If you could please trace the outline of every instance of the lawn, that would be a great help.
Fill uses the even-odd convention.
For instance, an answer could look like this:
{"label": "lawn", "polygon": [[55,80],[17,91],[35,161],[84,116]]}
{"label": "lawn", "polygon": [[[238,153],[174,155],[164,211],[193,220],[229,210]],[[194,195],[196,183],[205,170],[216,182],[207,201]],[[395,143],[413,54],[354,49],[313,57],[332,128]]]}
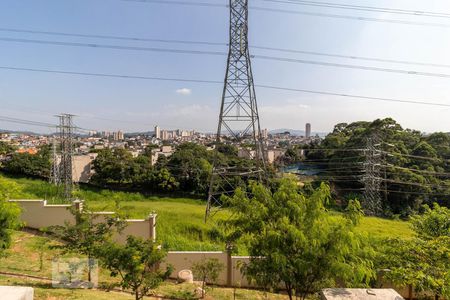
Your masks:
{"label": "lawn", "polygon": [[[217,216],[208,223],[204,222],[205,203],[201,200],[182,198],[178,198],[147,196],[137,193],[116,192],[107,190],[99,190],[82,187],[76,192],[80,198],[85,200],[87,206],[94,210],[103,210],[112,211],[118,208],[132,218],[144,218],[154,211],[158,214],[157,225],[158,239],[172,250],[223,250],[224,244],[214,238],[214,221],[224,217],[226,212]],[[43,238],[47,246],[55,242],[29,233],[21,232],[15,232],[13,237],[14,242],[7,258],[0,259],[0,272],[16,273],[51,278],[51,260],[61,254],[57,250],[44,248],[43,265],[41,270],[39,260],[40,247]],[[133,299],[129,294],[97,290],[81,290],[59,289],[52,288],[50,283],[23,278],[0,276],[0,284],[15,285],[29,285],[35,287],[36,299]],[[358,227],[359,231],[368,233],[375,238],[386,238],[393,237],[410,238],[413,234],[408,222],[370,217],[364,217]],[[22,178],[13,178],[0,174],[0,180],[16,182],[18,188],[9,197],[16,199],[40,199],[47,198],[54,193],[54,187],[46,182],[41,180]],[[285,295],[269,294],[265,296],[263,292],[250,290],[221,288],[217,287],[209,291],[209,299],[287,299]],[[188,295],[192,293],[194,286],[190,285],[178,285],[172,282],[166,282],[155,292],[170,298],[189,299]],[[105,270],[100,270],[99,282],[108,284],[114,281]],[[340,213],[330,212],[338,217]]]}
{"label": "lawn", "polygon": [[[138,193],[132,193],[103,190],[80,187],[77,193],[81,199],[85,200],[88,207],[94,210],[114,211],[118,207],[131,218],[144,218],[154,211],[158,214],[157,225],[157,235],[159,240],[171,250],[186,251],[196,250],[201,251],[213,251],[224,250],[224,244],[215,239],[214,224],[224,216],[226,212],[217,215],[206,223],[204,222],[205,202],[199,199],[177,198],[148,196]],[[358,227],[361,232],[366,231],[375,238],[390,238],[395,237],[410,238],[413,234],[408,222],[371,217],[364,217]],[[5,174],[2,178],[16,182],[19,190],[10,196],[16,199],[42,199],[47,198],[54,193],[54,187],[45,181],[33,179],[7,177]]]}
{"label": "lawn", "polygon": [[[19,231],[13,232],[13,247],[7,251],[7,256],[0,259],[0,272],[4,272],[23,275],[30,275],[47,279],[51,278],[52,270],[52,260],[61,255],[60,250],[55,249],[51,249],[47,246],[57,243],[46,237],[37,236],[31,233]],[[72,300],[85,299],[105,300],[114,299],[134,299],[130,294],[113,291],[109,292],[102,290],[68,289],[56,288],[52,287],[51,282],[47,280],[41,280],[23,277],[16,277],[5,275],[0,275],[0,285],[7,285],[30,286],[35,289],[35,300],[50,300],[68,299]],[[230,288],[215,287],[208,289],[208,299],[267,299],[282,300],[288,298],[284,295],[268,293],[267,298],[263,292],[255,290],[239,289],[235,290]],[[191,284],[178,284],[169,281],[164,283],[154,291],[156,295],[161,295],[169,299],[193,299],[188,296],[192,295],[196,286]],[[117,278],[111,278],[106,270],[100,268],[99,282],[100,286],[117,282]],[[43,253],[43,260],[42,269],[40,268],[39,249],[38,245],[42,245],[41,240],[46,241]],[[74,256],[70,254],[66,256]],[[145,299],[153,299],[149,297]]]}
{"label": "lawn", "polygon": [[[86,205],[91,209],[97,211],[116,211],[118,207],[130,218],[146,218],[150,213],[155,212],[158,214],[157,225],[157,235],[159,240],[171,250],[192,250],[217,251],[224,250],[224,244],[212,239],[214,223],[221,217],[219,216],[205,224],[204,220],[205,208],[205,202],[199,199],[177,198],[148,196],[138,193],[133,193],[112,191],[87,188],[82,186],[77,192],[79,198],[85,200]],[[18,190],[10,196],[14,199],[48,199],[51,195],[55,194],[55,187],[45,181],[25,178],[14,178],[0,175],[3,179],[13,181],[18,184]]]}
{"label": "lawn", "polygon": [[409,222],[398,220],[392,220],[373,217],[364,217],[361,221],[357,228],[360,231],[365,231],[377,238],[400,238],[409,239],[413,237],[414,233],[411,227]]}

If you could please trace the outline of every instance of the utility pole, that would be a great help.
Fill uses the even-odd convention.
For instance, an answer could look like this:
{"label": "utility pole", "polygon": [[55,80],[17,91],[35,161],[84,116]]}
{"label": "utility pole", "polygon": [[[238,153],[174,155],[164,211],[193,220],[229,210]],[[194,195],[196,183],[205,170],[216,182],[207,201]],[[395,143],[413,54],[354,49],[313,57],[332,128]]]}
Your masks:
{"label": "utility pole", "polygon": [[380,189],[382,180],[381,176],[381,154],[377,147],[379,145],[378,140],[376,136],[368,137],[366,143],[367,143],[366,148],[364,152],[366,160],[363,165],[364,167],[364,173],[361,181],[364,186],[364,192],[362,206],[364,210],[367,215],[378,215],[381,213],[382,209],[380,193]]}
{"label": "utility pole", "polygon": [[63,187],[63,198],[68,202],[72,200],[73,181],[72,174],[73,143],[73,134],[74,130],[72,118],[74,116],[70,114],[62,114],[57,116],[59,119],[59,124],[58,128],[61,151],[61,160],[59,166],[59,182]]}
{"label": "utility pole", "polygon": [[266,158],[260,125],[248,45],[248,0],[229,0],[230,15],[229,36],[229,48],[226,73],[224,83],[216,140],[216,149],[222,142],[237,146],[241,156],[249,157],[254,162],[251,166],[243,167],[236,165],[222,165],[217,158],[214,163],[209,189],[206,211],[206,218],[211,214],[213,210],[218,209],[222,206],[221,195],[231,196],[241,181],[250,179],[261,180],[265,177]]}

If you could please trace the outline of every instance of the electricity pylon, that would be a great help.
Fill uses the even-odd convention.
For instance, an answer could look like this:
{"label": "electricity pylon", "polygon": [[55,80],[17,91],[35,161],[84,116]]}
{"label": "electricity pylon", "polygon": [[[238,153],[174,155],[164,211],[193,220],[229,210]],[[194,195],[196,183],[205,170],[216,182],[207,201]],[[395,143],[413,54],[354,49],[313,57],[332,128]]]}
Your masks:
{"label": "electricity pylon", "polygon": [[365,156],[364,169],[364,174],[361,181],[364,186],[364,192],[362,204],[362,207],[367,215],[379,215],[382,209],[380,191],[381,183],[383,180],[381,177],[381,160],[382,160],[380,151],[376,148],[379,146],[377,136],[367,138],[366,148],[364,151]]}
{"label": "electricity pylon", "polygon": [[55,135],[52,138],[52,167],[50,177],[50,183],[51,183],[57,186],[59,183],[60,178],[59,171],[59,164],[60,160],[57,151],[58,146],[57,143],[57,139]]}
{"label": "electricity pylon", "polygon": [[59,124],[58,129],[60,146],[61,150],[61,156],[58,173],[59,177],[58,182],[62,185],[63,189],[63,198],[68,202],[72,200],[73,180],[72,166],[73,150],[73,138],[74,128],[72,120],[73,115],[69,114],[62,114],[57,116],[59,119]]}
{"label": "electricity pylon", "polygon": [[221,103],[216,141],[216,149],[222,143],[227,143],[238,146],[240,155],[251,159],[255,162],[250,166],[226,165],[215,159],[209,189],[206,211],[206,218],[214,211],[222,206],[221,195],[231,196],[237,186],[238,177],[242,183],[242,178],[260,180],[265,177],[265,154],[259,119],[248,45],[248,0],[230,0],[229,4],[230,12],[229,41],[229,48],[226,73]]}

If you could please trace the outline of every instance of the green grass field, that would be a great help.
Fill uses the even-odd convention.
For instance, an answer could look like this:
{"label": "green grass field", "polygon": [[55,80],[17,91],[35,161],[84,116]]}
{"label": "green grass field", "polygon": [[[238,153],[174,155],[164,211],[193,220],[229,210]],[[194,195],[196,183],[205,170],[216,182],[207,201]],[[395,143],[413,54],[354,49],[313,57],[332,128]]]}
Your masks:
{"label": "green grass field", "polygon": [[[13,246],[7,252],[7,256],[0,258],[0,272],[6,272],[11,274],[30,275],[45,278],[52,278],[52,259],[62,256],[60,250],[48,248],[49,245],[57,243],[49,238],[35,235],[27,232],[15,231],[12,236],[13,240]],[[52,287],[51,282],[47,280],[39,280],[32,278],[9,276],[0,274],[0,285],[30,286],[34,288],[36,300],[60,300],[66,299],[75,300],[88,299],[103,300],[116,299],[120,300],[125,299],[135,299],[129,293],[107,292],[103,290],[67,289]],[[168,280],[155,290],[155,294],[164,296],[167,299],[193,299],[186,296],[193,293],[196,286],[191,284],[177,284]],[[208,299],[234,299],[234,290],[230,288],[215,287],[215,288],[208,290]],[[236,291],[236,299],[266,299],[263,292],[255,290],[238,289]],[[100,268],[99,273],[99,286],[105,286],[117,281],[117,278],[111,278],[106,270]],[[42,253],[42,270],[40,267],[40,258],[38,245],[40,244],[41,240],[45,240],[45,247]],[[268,299],[280,300],[287,299],[287,295],[275,294],[268,294]],[[75,254],[66,254],[67,257],[80,256]],[[160,299],[147,297],[144,299]]]}
{"label": "green grass field", "polygon": [[[157,225],[158,239],[172,250],[195,250],[200,251],[221,250],[225,249],[223,243],[213,238],[212,230],[213,224],[204,224],[204,213],[205,205],[204,201],[193,199],[147,196],[137,193],[116,192],[107,190],[101,190],[82,187],[77,192],[78,196],[86,201],[87,206],[94,210],[114,211],[118,207],[131,218],[144,218],[154,211],[158,214]],[[45,249],[43,269],[40,269],[39,256],[39,241],[44,238],[22,232],[15,232],[13,237],[14,241],[8,257],[0,259],[0,272],[5,272],[25,274],[43,277],[51,278],[51,260],[59,255],[57,250]],[[50,299],[54,300],[65,299],[134,299],[129,295],[124,293],[108,292],[100,290],[81,290],[59,289],[52,288],[49,283],[23,278],[9,277],[0,275],[0,285],[27,285],[35,288],[35,300]],[[410,238],[413,234],[408,222],[370,217],[364,217],[357,229],[362,232],[367,232],[376,239],[393,237]],[[0,174],[0,180],[15,183],[18,188],[9,195],[11,199],[49,199],[55,191],[53,186],[41,180],[22,178],[15,178]],[[157,291],[158,295],[163,295],[169,298],[183,298],[188,292],[194,290],[193,286],[175,284],[171,282],[165,282]],[[279,294],[270,294],[266,296],[260,291],[238,289],[236,299],[287,299],[287,297]],[[234,299],[234,289],[215,288],[209,292],[209,299]],[[99,280],[103,283],[110,283],[114,281],[105,270],[100,270]],[[245,249],[240,248],[240,254],[245,254]],[[340,213],[330,212],[338,217]],[[218,215],[215,220],[223,216]]]}
{"label": "green grass field", "polygon": [[[119,204],[121,210],[131,218],[144,218],[154,211],[158,214],[157,225],[157,238],[171,250],[179,250],[216,251],[225,249],[223,243],[214,239],[213,223],[224,216],[219,214],[212,221],[204,222],[205,202],[201,200],[182,198],[176,198],[147,196],[137,193],[118,192],[106,190],[92,189],[81,187],[77,193],[80,198],[85,200],[88,207],[97,211],[103,210],[114,211]],[[410,238],[413,234],[408,222],[397,220],[391,220],[372,217],[364,217],[358,227],[361,232],[367,232],[376,238],[387,238],[391,237]],[[10,196],[15,199],[40,199],[49,198],[55,191],[53,186],[41,180],[9,177],[0,174],[2,179],[17,182],[18,190]]]}

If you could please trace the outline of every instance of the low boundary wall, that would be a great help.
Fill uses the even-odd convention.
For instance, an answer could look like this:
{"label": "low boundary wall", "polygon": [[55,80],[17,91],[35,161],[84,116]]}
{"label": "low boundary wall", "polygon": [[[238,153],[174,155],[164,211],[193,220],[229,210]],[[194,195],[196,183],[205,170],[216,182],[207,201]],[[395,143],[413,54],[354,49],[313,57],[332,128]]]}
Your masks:
{"label": "low boundary wall", "polygon": [[[179,271],[186,269],[192,270],[193,264],[205,259],[218,259],[219,262],[223,264],[224,268],[220,274],[217,281],[215,284],[227,286],[256,287],[248,282],[246,278],[242,274],[240,270],[241,263],[249,263],[250,258],[246,256],[231,256],[228,252],[214,251],[209,252],[193,251],[169,251],[166,260],[166,264],[172,265],[173,269],[171,276],[171,278],[176,279]],[[198,280],[198,278],[194,278],[194,280]]]}
{"label": "low boundary wall", "polygon": [[[240,271],[242,264],[249,263],[251,257],[247,256],[232,256],[227,252],[213,252],[191,251],[169,251],[166,260],[166,264],[172,265],[174,269],[171,275],[171,279],[176,279],[179,271],[186,269],[192,270],[192,265],[196,262],[206,259],[215,258],[224,265],[224,268],[215,284],[232,287],[253,288],[258,287],[253,282],[249,282],[244,275]],[[402,287],[398,287],[389,282],[385,281],[380,275],[377,286],[384,288],[391,288],[396,290],[400,295],[406,299],[417,299],[419,295],[417,294],[411,286]],[[194,276],[194,280],[199,280],[199,279]],[[285,289],[281,285],[280,289]]]}
{"label": "low boundary wall", "polygon": [[[47,204],[47,200],[10,200],[10,201],[18,204],[21,208],[21,221],[24,223],[25,227],[36,229],[40,229],[51,226],[63,225],[67,222],[73,224],[75,221],[74,217],[70,211],[71,205],[59,205]],[[146,239],[156,239],[156,214],[151,214],[145,219],[129,219],[125,220],[127,225],[121,233],[116,233],[115,238],[114,238],[117,242],[124,243],[129,235],[140,237]],[[106,217],[114,214],[114,212],[95,212],[92,214],[99,215],[98,220],[99,222],[104,221]],[[83,209],[81,201],[74,201],[74,207],[80,211]]]}
{"label": "low boundary wall", "polygon": [[[196,251],[169,251],[165,263],[172,265],[174,269],[170,277],[176,279],[179,271],[186,269],[192,270],[192,265],[197,262],[206,259],[215,258],[225,266],[216,283],[225,286],[248,287],[253,288],[257,286],[249,281],[242,274],[240,270],[242,263],[248,263],[251,257],[245,256],[232,256],[229,252],[223,251],[214,252]],[[74,217],[69,210],[72,205],[51,205],[47,204],[46,200],[9,200],[18,204],[22,208],[21,219],[26,227],[37,229],[58,225],[63,225],[67,222],[71,223],[75,222]],[[151,214],[145,219],[128,219],[126,228],[120,234],[116,234],[115,240],[120,243],[125,242],[127,236],[130,235],[147,239],[156,239],[156,214]],[[394,288],[401,295],[406,298],[417,296],[412,287],[398,288],[387,282],[380,281],[378,284],[385,288]],[[104,220],[104,217],[114,214],[113,212],[93,212],[99,216],[98,221]],[[82,210],[82,201],[75,201],[73,205],[77,209]]]}

